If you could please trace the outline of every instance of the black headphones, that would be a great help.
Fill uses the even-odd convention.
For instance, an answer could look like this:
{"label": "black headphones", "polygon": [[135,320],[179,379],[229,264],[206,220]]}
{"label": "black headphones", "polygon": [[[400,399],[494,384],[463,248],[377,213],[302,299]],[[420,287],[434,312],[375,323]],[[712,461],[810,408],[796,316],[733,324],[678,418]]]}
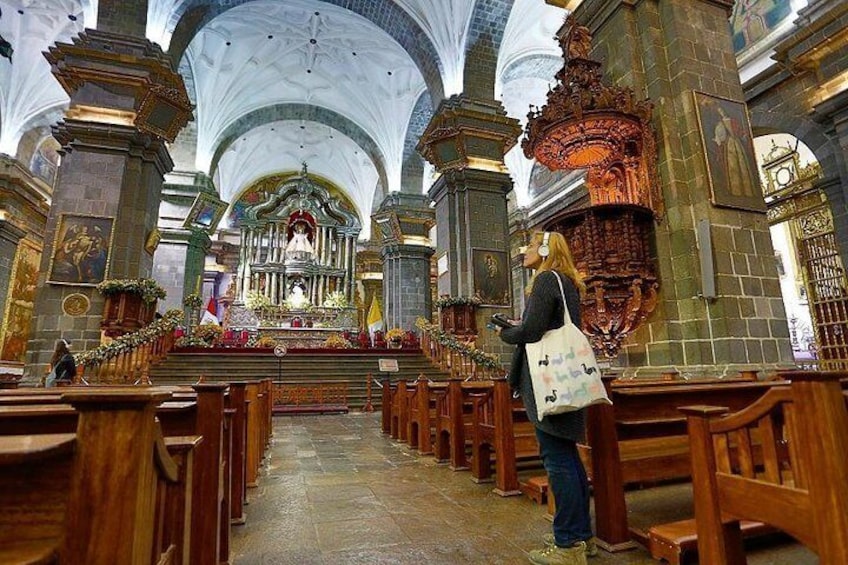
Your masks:
{"label": "black headphones", "polygon": [[543,232],[543,238],[542,242],[537,251],[538,255],[544,258],[550,254],[550,249],[549,244],[550,232]]}

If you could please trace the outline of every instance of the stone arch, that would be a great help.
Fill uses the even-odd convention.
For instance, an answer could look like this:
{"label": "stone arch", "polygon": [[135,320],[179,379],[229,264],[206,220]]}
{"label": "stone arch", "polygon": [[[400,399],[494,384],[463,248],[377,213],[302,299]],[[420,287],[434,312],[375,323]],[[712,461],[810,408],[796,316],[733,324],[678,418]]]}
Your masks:
{"label": "stone arch", "polygon": [[[322,2],[343,8],[370,21],[383,30],[405,49],[420,71],[427,85],[434,109],[444,96],[444,89],[440,69],[438,53],[423,29],[398,5],[390,0],[369,0],[365,2],[358,0],[321,0]],[[232,0],[223,5],[205,0],[184,0],[176,8],[172,21],[177,20],[168,50],[172,61],[180,61],[189,44],[200,29],[219,15],[233,8],[250,2],[252,0]]]}
{"label": "stone arch", "polygon": [[401,192],[418,194],[422,192],[424,169],[424,158],[417,152],[416,146],[433,115],[432,107],[427,102],[426,91],[419,98],[410,116],[405,137],[401,174]]}
{"label": "stone arch", "polygon": [[486,2],[476,1],[468,30],[465,54],[465,65],[463,79],[463,92],[474,98],[489,100],[494,98],[498,53],[514,0],[487,0]]}
{"label": "stone arch", "polygon": [[307,104],[287,103],[262,107],[245,114],[228,126],[219,137],[210,168],[210,176],[214,177],[219,162],[224,153],[236,139],[255,128],[265,124],[278,121],[301,120],[321,123],[340,132],[350,138],[369,156],[378,172],[381,186],[388,186],[385,158],[373,138],[352,120],[332,110],[323,107]]}
{"label": "stone arch", "polygon": [[[801,140],[813,152],[821,168],[824,181],[821,185],[830,204],[836,233],[837,241],[842,242],[848,241],[848,194],[848,167],[845,160],[845,156],[840,146],[826,134],[820,125],[804,117],[749,107],[749,116],[754,136],[776,133],[787,133]],[[848,264],[848,245],[840,244],[839,251],[844,264]]]}

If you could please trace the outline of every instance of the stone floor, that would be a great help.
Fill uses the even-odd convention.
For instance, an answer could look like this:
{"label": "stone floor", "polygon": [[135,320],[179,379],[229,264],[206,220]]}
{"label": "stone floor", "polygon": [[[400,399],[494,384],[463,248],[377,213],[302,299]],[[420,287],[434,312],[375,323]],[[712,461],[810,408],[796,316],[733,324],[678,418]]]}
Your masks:
{"label": "stone floor", "polygon": [[[380,434],[379,414],[353,414],[334,416],[275,417],[273,445],[258,488],[250,490],[246,524],[233,529],[233,553],[236,565],[272,564],[276,565],[383,564],[527,564],[526,552],[539,546],[542,535],[551,529],[543,508],[524,497],[503,498],[491,492],[491,485],[473,483],[468,472],[453,472],[445,466],[436,465],[431,457],[420,457]],[[637,527],[691,516],[691,488],[687,485],[672,485],[628,493],[631,524]],[[818,563],[814,554],[787,539],[772,539],[749,550],[750,565],[804,565]],[[642,548],[612,555],[604,552],[589,565],[655,563]]]}

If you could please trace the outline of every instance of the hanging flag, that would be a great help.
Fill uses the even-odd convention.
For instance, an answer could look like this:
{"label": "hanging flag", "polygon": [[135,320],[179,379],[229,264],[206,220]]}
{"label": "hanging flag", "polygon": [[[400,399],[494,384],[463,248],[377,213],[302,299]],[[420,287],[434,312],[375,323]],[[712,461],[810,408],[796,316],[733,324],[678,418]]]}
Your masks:
{"label": "hanging flag", "polygon": [[219,321],[217,315],[217,303],[215,297],[210,297],[207,307],[203,312],[200,322],[201,325],[206,324],[210,324],[219,325]]}
{"label": "hanging flag", "polygon": [[383,327],[382,315],[379,303],[377,300],[376,296],[374,296],[368,312],[367,321],[368,329],[373,339],[374,332],[381,330]]}

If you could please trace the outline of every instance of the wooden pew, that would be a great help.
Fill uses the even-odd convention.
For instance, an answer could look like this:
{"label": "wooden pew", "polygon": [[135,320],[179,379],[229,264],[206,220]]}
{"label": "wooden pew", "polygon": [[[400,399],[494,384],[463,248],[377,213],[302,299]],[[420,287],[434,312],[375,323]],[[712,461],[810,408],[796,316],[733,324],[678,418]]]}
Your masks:
{"label": "wooden pew", "polygon": [[[181,513],[171,486],[188,476],[168,453],[155,418],[156,406],[170,395],[165,391],[116,389],[109,392],[72,391],[63,397],[79,415],[75,434],[6,435],[0,438],[0,562],[113,564],[184,563],[185,547],[179,547],[180,539],[187,540],[190,530],[184,509]],[[184,499],[188,497],[186,483],[182,483]],[[184,520],[179,526],[171,520]],[[179,442],[184,446],[193,440]]]}
{"label": "wooden pew", "polygon": [[410,449],[416,449],[420,455],[433,455],[433,436],[435,429],[435,397],[431,395],[430,390],[431,383],[422,373],[416,381],[414,388],[410,389],[409,398],[407,433]]}
{"label": "wooden pew", "polygon": [[[159,407],[157,414],[166,436],[202,436],[203,440],[198,444],[194,454],[192,493],[193,530],[191,563],[225,563],[229,561],[230,518],[232,511],[231,481],[229,477],[232,468],[245,466],[242,460],[232,461],[237,452],[231,448],[230,432],[235,424],[227,425],[223,396],[229,386],[225,383],[200,383],[191,387],[170,387],[163,389],[173,394],[173,400]],[[78,415],[74,408],[66,404],[53,404],[54,394],[42,393],[33,397],[37,400],[48,404],[0,406],[0,435],[19,433],[60,433],[75,430]],[[249,435],[256,438],[253,442],[257,446],[261,443],[258,419]],[[108,387],[77,387],[76,390],[107,391]],[[135,387],[134,390],[144,390],[148,387]],[[231,419],[237,411],[230,414]]]}
{"label": "wooden pew", "polygon": [[[743,519],[763,521],[785,531],[817,553],[823,565],[841,565],[848,562],[848,410],[839,382],[844,372],[820,373],[797,371],[783,374],[792,384],[772,389],[757,402],[740,411],[727,415],[728,409],[703,406],[685,408],[692,447],[692,461],[699,560],[712,565],[743,564],[747,562],[743,551],[739,521]],[[756,429],[762,441],[763,465],[757,465],[752,455],[753,450],[751,436]],[[739,460],[733,461],[730,456],[730,445],[736,445]]]}
{"label": "wooden pew", "polygon": [[446,386],[431,386],[431,393],[435,399],[435,435],[434,454],[437,461],[449,463],[449,467],[453,470],[465,470],[469,468],[467,449],[470,445],[472,427],[473,411],[472,394],[488,390],[492,387],[492,381],[471,381],[465,382],[459,378],[450,378]]}
{"label": "wooden pew", "polygon": [[492,476],[491,455],[495,456],[495,492],[501,496],[513,496],[521,493],[517,471],[517,460],[539,459],[539,447],[535,432],[535,426],[528,418],[521,398],[512,398],[512,392],[506,379],[495,379],[490,388],[472,394],[473,409],[472,428],[472,477],[477,482],[490,481]]}
{"label": "wooden pew", "polygon": [[408,416],[409,411],[407,383],[405,379],[401,379],[396,382],[395,386],[390,389],[391,397],[390,404],[391,408],[390,425],[390,438],[404,443],[408,441]]}
{"label": "wooden pew", "polygon": [[611,377],[604,377],[604,382],[613,406],[599,405],[589,407],[587,414],[587,433],[591,454],[589,471],[592,480],[596,519],[596,535],[599,545],[608,551],[618,551],[633,547],[632,537],[649,546],[646,532],[629,530],[624,492],[624,484],[686,478],[690,476],[690,459],[685,419],[678,411],[678,407],[706,401],[739,409],[751,404],[777,383],[745,379],[705,379],[664,383],[641,383],[637,381],[616,381]]}
{"label": "wooden pew", "polygon": [[244,510],[244,503],[246,499],[246,446],[248,438],[247,404],[246,395],[247,382],[231,382],[229,393],[227,397],[227,408],[235,411],[232,421],[232,455],[231,478],[230,517],[232,523],[240,525],[246,523],[246,516]]}

